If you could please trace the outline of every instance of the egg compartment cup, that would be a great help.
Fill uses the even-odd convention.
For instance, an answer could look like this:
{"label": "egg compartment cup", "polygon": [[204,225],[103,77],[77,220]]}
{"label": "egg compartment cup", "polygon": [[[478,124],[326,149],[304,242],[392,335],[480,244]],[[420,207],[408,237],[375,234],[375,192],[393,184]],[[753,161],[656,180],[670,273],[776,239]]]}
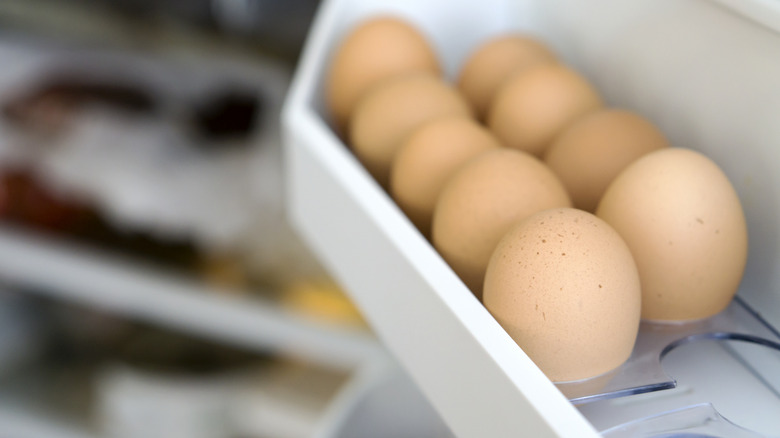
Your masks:
{"label": "egg compartment cup", "polygon": [[711,340],[727,340],[747,342],[756,344],[780,351],[780,333],[766,321],[742,299],[736,297],[726,309],[717,315],[705,319],[687,322],[673,323],[642,321],[636,343],[629,359],[618,368],[602,375],[573,382],[562,382],[555,385],[574,404],[581,404],[595,401],[675,388],[677,384],[676,380],[665,372],[662,363],[663,358],[674,349],[687,343]]}

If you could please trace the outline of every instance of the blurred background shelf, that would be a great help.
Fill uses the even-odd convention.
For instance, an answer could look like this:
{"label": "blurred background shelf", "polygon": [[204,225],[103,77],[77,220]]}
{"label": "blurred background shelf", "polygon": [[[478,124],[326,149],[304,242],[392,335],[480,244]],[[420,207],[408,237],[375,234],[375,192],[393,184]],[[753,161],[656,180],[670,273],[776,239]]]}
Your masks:
{"label": "blurred background shelf", "polygon": [[[0,438],[153,437],[178,438],[236,437],[275,438],[366,436],[367,430],[378,425],[390,431],[389,421],[401,420],[412,427],[399,436],[414,437],[421,427],[443,427],[422,396],[390,357],[378,351],[358,364],[336,367],[297,355],[234,344],[232,340],[162,326],[131,315],[108,313],[92,303],[80,304],[81,300],[17,292],[0,286]],[[344,436],[345,427],[353,432]]]}
{"label": "blurred background shelf", "polygon": [[236,291],[220,290],[203,283],[114,257],[50,240],[37,235],[0,227],[0,279],[29,291],[93,306],[129,317],[137,318],[251,349],[282,352],[323,364],[342,367],[356,365],[381,351],[378,342],[365,328],[307,318],[268,300],[240,295]]}
{"label": "blurred background shelf", "polygon": [[0,438],[200,438],[328,438],[452,436],[422,394],[376,338],[355,308],[286,222],[279,115],[293,69],[319,0],[268,1],[178,0],[13,0],[0,3],[0,59],[6,67],[0,73]]}
{"label": "blurred background shelf", "polygon": [[[337,369],[305,360],[227,346],[224,342],[210,340],[105,313],[95,308],[51,298],[2,290],[0,301],[2,333],[14,333],[30,347],[27,352],[19,350],[9,337],[0,337],[0,438],[123,437],[208,438],[214,437],[287,438],[309,437],[330,438],[356,438],[368,436],[379,438],[448,437],[452,436],[417,388],[390,356],[380,354],[350,369]],[[20,318],[7,318],[10,313]]]}
{"label": "blurred background shelf", "polygon": [[25,438],[103,438],[99,435],[92,434],[83,427],[59,419],[51,418],[45,414],[19,408],[16,404],[5,401],[0,401],[0,436],[4,437]]}

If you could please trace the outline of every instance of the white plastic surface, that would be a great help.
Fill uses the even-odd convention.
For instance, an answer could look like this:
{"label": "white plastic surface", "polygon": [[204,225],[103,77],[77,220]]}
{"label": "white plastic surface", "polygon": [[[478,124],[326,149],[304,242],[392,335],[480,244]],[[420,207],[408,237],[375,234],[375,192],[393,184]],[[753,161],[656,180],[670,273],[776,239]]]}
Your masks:
{"label": "white plastic surface", "polygon": [[330,129],[322,107],[323,70],[338,39],[361,17],[381,12],[400,14],[419,26],[433,42],[451,78],[468,52],[489,35],[515,28],[537,34],[554,47],[564,60],[590,78],[610,104],[639,111],[657,123],[676,145],[700,150],[715,160],[728,174],[743,200],[751,235],[749,266],[741,295],[777,326],[780,321],[780,272],[772,268],[780,263],[780,237],[777,226],[779,180],[774,168],[780,159],[776,144],[780,143],[780,34],[715,2],[662,0],[532,1],[435,1],[419,2],[332,0],[324,2],[309,38],[283,114],[291,218],[333,274],[346,286],[383,341],[397,356],[458,437],[544,436],[578,437],[595,436],[595,430],[553,386],[483,308]]}

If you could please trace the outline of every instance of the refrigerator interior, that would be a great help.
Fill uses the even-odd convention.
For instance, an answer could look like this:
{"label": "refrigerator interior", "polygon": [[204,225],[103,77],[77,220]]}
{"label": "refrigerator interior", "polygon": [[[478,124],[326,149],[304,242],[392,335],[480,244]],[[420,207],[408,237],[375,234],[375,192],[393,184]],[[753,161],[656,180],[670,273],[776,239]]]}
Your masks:
{"label": "refrigerator interior", "polygon": [[[0,433],[20,438],[146,436],[155,431],[132,429],[143,414],[162,436],[315,436],[319,437],[516,436],[518,429],[535,436],[649,436],[681,430],[718,436],[778,436],[780,432],[780,351],[738,339],[710,339],[682,344],[657,361],[676,388],[574,405],[544,376],[483,309],[330,130],[322,102],[322,70],[337,41],[356,20],[379,11],[402,14],[424,29],[442,55],[448,77],[453,79],[466,53],[490,34],[518,29],[539,35],[596,85],[611,104],[636,110],[654,120],[677,145],[704,151],[728,173],[744,204],[750,232],[750,257],[742,287],[722,326],[779,341],[780,311],[777,216],[780,182],[772,167],[777,161],[780,60],[780,8],[770,1],[555,1],[411,2],[328,0],[288,3],[314,19],[297,65],[291,43],[304,39],[298,21],[269,46],[247,44],[247,34],[275,31],[279,26],[257,28],[238,6],[216,1],[221,26],[231,27],[232,37],[205,36],[175,22],[133,35],[133,26],[51,3],[38,14],[17,1],[5,3],[0,12],[38,22],[34,38],[4,31],[0,52],[8,67],[0,77],[1,101],[23,103],[4,111],[0,131],[0,166],[10,181],[47,206],[18,213],[31,222],[5,221],[0,229],[0,312],[7,327],[0,338]],[[255,356],[262,366],[257,391],[236,391],[233,379],[155,379],[125,367],[106,367],[101,373],[46,368],[46,323],[40,319],[40,308],[60,315],[62,336],[117,335],[108,328],[140,324],[159,333],[192,336],[192,341]],[[217,99],[243,111],[245,135],[221,137],[192,125],[212,122],[229,132],[243,127],[216,122],[205,103]],[[64,383],[105,389],[95,405],[50,391]],[[104,234],[74,237],[62,231],[85,219]],[[162,399],[156,413],[169,413],[168,423],[143,403]],[[221,419],[200,428],[198,421],[213,414]],[[262,10],[261,1],[244,4],[252,14]],[[77,44],[55,32],[77,32]],[[247,95],[260,97],[260,106],[247,105]],[[321,382],[316,395],[301,386]],[[95,419],[112,418],[113,430]]]}

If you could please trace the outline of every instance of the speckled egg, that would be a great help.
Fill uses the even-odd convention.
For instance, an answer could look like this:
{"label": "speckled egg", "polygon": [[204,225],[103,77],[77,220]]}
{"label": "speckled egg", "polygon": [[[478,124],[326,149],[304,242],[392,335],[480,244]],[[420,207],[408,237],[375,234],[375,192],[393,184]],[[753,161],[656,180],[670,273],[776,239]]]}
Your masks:
{"label": "speckled egg", "polygon": [[554,382],[579,380],[603,374],[621,365],[630,356],[638,333],[641,298],[639,275],[628,246],[613,228],[593,214],[572,208],[559,208],[539,212],[521,221],[502,237],[490,259],[485,277],[483,303],[499,323],[543,372]]}

